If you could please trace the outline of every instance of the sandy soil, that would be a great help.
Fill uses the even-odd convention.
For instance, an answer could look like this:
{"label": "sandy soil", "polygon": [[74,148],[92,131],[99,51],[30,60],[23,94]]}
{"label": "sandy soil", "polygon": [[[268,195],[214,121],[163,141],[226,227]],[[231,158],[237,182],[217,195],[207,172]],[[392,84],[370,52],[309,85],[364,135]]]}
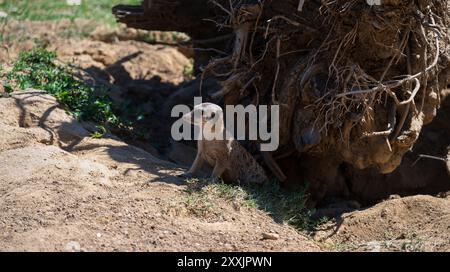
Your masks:
{"label": "sandy soil", "polygon": [[[191,251],[236,251],[240,250],[263,251],[375,250],[449,250],[450,232],[450,198],[445,195],[441,198],[424,196],[391,199],[367,209],[345,214],[336,223],[330,223],[312,237],[302,234],[288,226],[274,222],[270,216],[255,208],[243,207],[238,208],[221,198],[212,199],[216,210],[212,216],[205,217],[192,214],[186,205],[187,194],[185,182],[175,176],[183,170],[176,165],[158,159],[141,149],[125,144],[113,136],[102,139],[89,138],[90,125],[78,123],[60,109],[54,98],[42,92],[29,90],[0,99],[0,168],[0,248],[5,251],[64,251],[68,250],[99,251],[123,250],[128,251]],[[276,240],[263,240],[264,233],[277,233],[280,237]]]}
{"label": "sandy soil", "polygon": [[422,195],[403,198],[397,197],[387,200],[372,207],[363,210],[345,214],[336,222],[322,227],[322,230],[316,233],[316,239],[320,240],[329,239],[334,250],[347,251],[450,251],[450,196],[445,194],[440,198]]}
{"label": "sandy soil", "polygon": [[[239,205],[211,195],[211,209],[207,214],[196,213],[190,205],[186,182],[176,177],[183,169],[178,165],[156,157],[150,148],[141,149],[123,142],[112,134],[100,140],[92,138],[93,124],[77,122],[64,111],[53,98],[41,91],[28,90],[0,100],[0,251],[266,251],[450,251],[450,198],[444,193],[439,197],[421,195],[402,198],[394,196],[374,206],[343,214],[313,234],[302,233],[289,226],[275,222],[271,216],[258,209]],[[42,30],[52,28],[56,34],[59,28],[64,28],[64,22],[56,26],[45,23],[8,26],[12,32],[20,30],[33,35],[11,45],[8,51],[0,48],[0,60],[10,60],[19,51],[33,47],[35,38],[44,38],[50,48],[56,49],[61,59],[80,66],[93,80],[113,85],[113,98],[119,102],[124,98],[124,92],[138,92],[137,100],[144,96],[150,101],[160,101],[152,88],[158,85],[158,91],[168,94],[184,79],[184,69],[191,62],[176,49],[150,45],[126,38],[107,35],[78,39],[66,39]],[[278,238],[274,240],[264,238],[269,233],[275,233]]]}
{"label": "sandy soil", "polygon": [[[143,150],[127,145],[113,137],[106,139],[93,139],[85,126],[75,121],[59,108],[53,97],[31,90],[27,92],[14,94],[11,98],[0,99],[0,128],[1,132],[0,155],[0,249],[7,251],[21,250],[58,251],[72,250],[99,251],[130,250],[149,251],[177,251],[240,250],[265,251],[320,250],[319,245],[290,227],[275,223],[271,217],[258,210],[243,207],[237,210],[230,204],[218,198],[215,204],[218,212],[213,218],[203,218],[190,215],[185,206],[187,195],[184,181],[175,177],[181,170],[175,165],[159,160]],[[276,240],[263,240],[263,233],[277,233],[281,237]]]}

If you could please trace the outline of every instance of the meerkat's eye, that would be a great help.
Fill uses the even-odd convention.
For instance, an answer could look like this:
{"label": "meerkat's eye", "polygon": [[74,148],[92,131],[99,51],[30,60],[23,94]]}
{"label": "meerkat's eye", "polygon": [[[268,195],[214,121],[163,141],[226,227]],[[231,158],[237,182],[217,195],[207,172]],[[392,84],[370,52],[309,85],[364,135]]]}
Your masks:
{"label": "meerkat's eye", "polygon": [[216,115],[214,112],[212,112],[210,118],[210,119],[214,119]]}

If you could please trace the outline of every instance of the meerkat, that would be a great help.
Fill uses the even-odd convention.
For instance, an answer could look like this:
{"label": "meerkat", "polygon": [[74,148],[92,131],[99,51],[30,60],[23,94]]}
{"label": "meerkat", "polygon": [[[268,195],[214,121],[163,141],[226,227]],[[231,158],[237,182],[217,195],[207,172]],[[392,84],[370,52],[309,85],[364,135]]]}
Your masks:
{"label": "meerkat", "polygon": [[[196,157],[189,171],[179,176],[187,178],[191,178],[196,176],[204,163],[206,163],[213,167],[211,178],[213,182],[217,182],[221,178],[226,182],[253,183],[265,183],[268,179],[263,169],[249,153],[232,137],[226,134],[223,116],[223,111],[221,107],[215,104],[209,103],[203,103],[195,106],[193,110],[182,117],[186,122],[203,128],[203,137],[196,142],[198,148]],[[217,135],[224,135],[217,141]]]}

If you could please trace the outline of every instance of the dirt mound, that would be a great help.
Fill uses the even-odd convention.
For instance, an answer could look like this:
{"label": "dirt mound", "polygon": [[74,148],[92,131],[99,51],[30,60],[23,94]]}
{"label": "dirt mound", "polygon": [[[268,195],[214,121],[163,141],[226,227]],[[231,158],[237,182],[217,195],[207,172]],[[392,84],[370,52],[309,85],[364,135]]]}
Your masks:
{"label": "dirt mound", "polygon": [[[0,130],[3,136],[0,142],[0,226],[3,231],[0,235],[0,246],[4,251],[18,250],[61,251],[104,251],[125,250],[154,251],[158,250],[231,251],[245,250],[264,251],[372,250],[449,250],[448,228],[450,220],[450,198],[437,198],[429,196],[419,196],[404,198],[393,198],[368,209],[344,214],[336,224],[327,224],[328,229],[316,232],[315,241],[288,226],[275,223],[270,216],[257,209],[215,197],[211,190],[198,200],[188,194],[185,182],[175,177],[182,171],[175,165],[158,159],[143,150],[126,144],[111,135],[99,140],[89,137],[92,124],[76,122],[60,108],[54,98],[40,91],[30,90],[22,93],[15,93],[9,98],[0,98]],[[264,239],[268,234],[275,233],[276,240]]]}
{"label": "dirt mound", "polygon": [[[78,123],[60,108],[54,98],[39,91],[31,90],[23,93],[15,93],[9,98],[0,98],[0,129],[3,136],[0,143],[0,229],[0,249],[7,251],[15,250],[64,251],[112,251],[116,250],[163,251],[186,251],[281,250],[311,251],[321,249],[318,245],[288,226],[276,224],[267,214],[253,208],[238,208],[222,199],[214,199],[214,217],[199,217],[190,212],[186,184],[175,176],[182,171],[175,165],[160,160],[140,149],[126,144],[111,136],[100,140],[89,137],[90,124]],[[279,235],[278,240],[263,240],[263,233],[274,233]]]}
{"label": "dirt mound", "polygon": [[324,231],[317,234],[317,238],[323,239],[330,236],[336,250],[355,251],[450,251],[450,231],[449,233],[450,219],[450,198],[437,198],[429,196],[413,196],[415,197],[399,198],[385,201],[375,206],[361,211],[344,214],[338,221],[328,232]]}
{"label": "dirt mound", "polygon": [[73,21],[68,20],[52,21],[46,21],[42,22],[36,21],[19,21],[12,19],[2,22],[3,45],[0,49],[0,60],[3,62],[8,62],[17,56],[19,52],[30,50],[37,44],[43,46],[55,43],[57,40],[65,38],[80,38],[84,36],[86,32],[94,31],[91,26],[92,22],[85,20],[77,19]]}
{"label": "dirt mound", "polygon": [[[28,51],[36,47],[45,47],[49,50],[55,50],[59,60],[74,68],[75,73],[90,85],[105,89],[123,118],[135,122],[134,135],[120,135],[124,138],[152,153],[159,155],[155,147],[168,147],[170,136],[170,119],[170,113],[156,116],[162,108],[167,109],[166,102],[170,102],[168,97],[172,95],[180,88],[184,88],[184,81],[193,77],[193,65],[192,60],[188,58],[175,47],[160,45],[151,45],[144,41],[148,38],[167,40],[184,37],[180,34],[140,31],[128,29],[122,25],[115,28],[100,26],[94,22],[83,20],[76,20],[72,22],[64,20],[54,22],[12,21],[7,22],[4,26],[4,46],[0,48],[0,61],[9,66],[17,57],[19,52]],[[181,103],[193,103],[190,96],[187,102],[181,100]],[[198,87],[191,89],[198,94]],[[140,134],[138,141],[133,136]]]}
{"label": "dirt mound", "polygon": [[[109,83],[122,86],[133,80],[149,82],[153,80],[160,84],[168,83],[176,85],[184,81],[184,75],[192,66],[192,62],[175,48],[159,45],[151,45],[142,41],[141,32],[128,29],[123,26],[116,28],[107,28],[100,26],[91,21],[78,19],[74,21],[64,20],[53,22],[13,21],[5,23],[2,27],[2,32],[4,39],[4,45],[0,49],[0,60],[5,63],[10,63],[22,51],[28,51],[35,47],[46,47],[57,52],[61,60],[85,71],[94,79],[100,83],[104,80]],[[68,35],[67,31],[71,31],[72,35]],[[144,35],[150,35],[146,31]],[[151,33],[155,35],[159,33]]]}
{"label": "dirt mound", "polygon": [[148,80],[157,79],[158,83],[167,83],[178,84],[184,81],[183,71],[192,65],[189,60],[175,49],[168,47],[150,45],[136,41],[121,41],[111,44],[97,41],[83,40],[71,40],[69,41],[62,41],[55,45],[53,45],[61,59],[89,72],[94,71],[103,72],[103,75],[94,74],[95,78],[103,78],[109,82],[118,85],[122,85],[133,80]]}

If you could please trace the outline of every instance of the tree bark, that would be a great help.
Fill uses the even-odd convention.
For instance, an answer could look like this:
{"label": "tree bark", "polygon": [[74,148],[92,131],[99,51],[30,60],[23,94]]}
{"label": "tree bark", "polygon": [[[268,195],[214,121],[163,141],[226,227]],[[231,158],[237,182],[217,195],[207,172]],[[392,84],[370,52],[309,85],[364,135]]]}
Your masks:
{"label": "tree bark", "polygon": [[192,0],[188,1],[176,0],[143,0],[141,6],[125,5],[118,5],[113,8],[113,13],[120,22],[124,23],[129,27],[147,30],[172,31],[183,32],[188,34],[195,39],[203,39],[215,36],[217,32],[216,26],[213,22],[203,20],[206,18],[214,18],[216,14],[216,7],[210,4],[209,0]]}

